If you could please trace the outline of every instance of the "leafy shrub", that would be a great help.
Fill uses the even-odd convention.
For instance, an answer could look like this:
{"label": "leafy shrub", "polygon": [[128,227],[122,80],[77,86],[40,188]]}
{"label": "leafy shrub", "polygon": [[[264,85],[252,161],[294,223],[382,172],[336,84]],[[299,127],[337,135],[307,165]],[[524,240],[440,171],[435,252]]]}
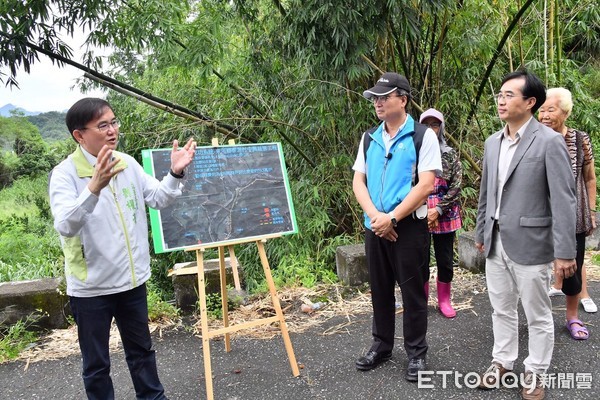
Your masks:
{"label": "leafy shrub", "polygon": [[0,189],[9,186],[13,182],[17,175],[17,169],[19,165],[19,159],[14,153],[10,152],[5,152],[0,150]]}
{"label": "leafy shrub", "polygon": [[12,187],[0,191],[0,219],[0,281],[13,281],[35,279],[47,277],[57,277],[63,275],[63,256],[58,235],[54,229],[48,202],[47,187],[47,179],[44,175],[36,178],[25,178],[17,180]]}
{"label": "leafy shrub", "polygon": [[147,286],[148,291],[147,295],[148,301],[148,305],[149,321],[158,321],[167,319],[171,320],[176,319],[179,315],[179,310],[172,304],[167,301],[161,296],[161,292],[151,280]]}
{"label": "leafy shrub", "polygon": [[[220,293],[207,293],[206,297],[207,311],[208,317],[212,319],[222,319],[223,315],[222,301],[222,297]],[[233,310],[237,306],[233,300],[228,297],[228,303],[227,301],[229,311]]]}
{"label": "leafy shrub", "polygon": [[20,353],[23,350],[38,339],[38,333],[28,330],[28,327],[35,323],[35,319],[31,317],[23,319],[5,329],[0,329],[0,363],[17,358]]}

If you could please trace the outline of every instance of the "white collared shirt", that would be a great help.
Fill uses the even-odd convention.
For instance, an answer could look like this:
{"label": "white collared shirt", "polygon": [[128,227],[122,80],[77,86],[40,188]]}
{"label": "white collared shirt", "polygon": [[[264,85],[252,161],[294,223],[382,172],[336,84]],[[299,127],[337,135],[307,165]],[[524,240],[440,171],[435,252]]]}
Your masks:
{"label": "white collared shirt", "polygon": [[497,139],[501,141],[498,163],[497,186],[497,206],[495,212],[494,218],[498,220],[503,189],[510,164],[517,148],[522,138],[525,131],[533,117],[533,115],[529,120],[522,125],[517,131],[513,140],[508,133],[508,128],[506,125],[502,132],[498,135]]}
{"label": "white collared shirt", "polygon": [[[438,174],[441,174],[442,169],[441,160],[437,155],[439,152],[439,146],[435,146],[438,142],[437,136],[431,128],[427,128],[423,138],[423,140],[419,154],[419,163],[417,173],[420,173],[426,171],[434,171]],[[367,168],[363,150],[364,142],[364,132],[360,142],[355,162],[352,168],[354,171],[366,174],[366,170]],[[385,123],[382,130],[382,137],[386,150],[386,154],[388,154],[393,143],[399,136],[398,134],[403,128],[406,123],[406,120],[399,128],[395,136],[393,138],[385,129]]]}

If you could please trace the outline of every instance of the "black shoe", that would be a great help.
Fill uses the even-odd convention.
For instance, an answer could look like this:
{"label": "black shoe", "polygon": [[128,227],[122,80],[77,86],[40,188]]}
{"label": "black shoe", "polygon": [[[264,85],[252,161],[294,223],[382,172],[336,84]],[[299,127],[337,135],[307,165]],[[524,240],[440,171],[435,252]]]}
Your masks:
{"label": "black shoe", "polygon": [[424,358],[414,358],[409,361],[407,370],[405,378],[409,381],[414,382],[418,381],[418,375],[419,371],[424,371],[426,367],[426,363]]}
{"label": "black shoe", "polygon": [[358,370],[366,371],[374,368],[380,364],[387,361],[391,359],[392,355],[392,351],[382,352],[377,352],[370,350],[363,356],[359,358],[356,362],[356,366]]}

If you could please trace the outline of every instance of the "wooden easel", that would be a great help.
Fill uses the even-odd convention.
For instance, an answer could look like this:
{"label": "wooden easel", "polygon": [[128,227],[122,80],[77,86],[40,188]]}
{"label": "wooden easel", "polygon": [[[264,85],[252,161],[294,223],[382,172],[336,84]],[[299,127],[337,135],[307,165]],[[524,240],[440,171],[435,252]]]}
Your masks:
{"label": "wooden easel", "polygon": [[[201,319],[201,329],[207,400],[213,400],[212,371],[210,353],[210,338],[221,335],[225,336],[225,351],[230,352],[230,333],[240,330],[278,322],[283,338],[293,375],[299,377],[299,371],[288,331],[274,283],[264,247],[265,238],[256,241],[261,261],[275,311],[276,316],[259,319],[229,326],[225,262],[225,246],[218,246],[223,319],[223,328],[210,331],[208,326],[204,266],[204,259],[203,254],[207,247],[201,247],[196,249],[198,273],[198,285]],[[231,261],[235,259],[233,252],[233,244],[249,243],[247,240],[228,244]],[[236,280],[237,272],[237,261],[233,276],[236,281],[236,289],[239,285],[239,276]],[[232,270],[234,264],[232,261]]]}
{"label": "wooden easel", "polygon": [[[207,400],[213,400],[212,371],[210,353],[210,338],[217,336],[224,335],[226,352],[230,352],[230,333],[240,330],[279,322],[279,327],[281,331],[292,371],[294,377],[299,376],[299,371],[290,338],[277,293],[264,247],[264,242],[268,239],[277,237],[281,235],[272,235],[255,241],[258,247],[259,254],[275,311],[276,316],[259,319],[229,326],[225,262],[225,246],[228,247],[235,286],[236,290],[241,290],[237,265],[237,261],[233,248],[235,244],[251,243],[248,239],[230,242],[226,244],[195,248],[196,253],[198,273],[198,289],[201,318],[201,329]],[[223,328],[210,331],[208,326],[203,254],[206,249],[218,247],[223,320]],[[212,138],[212,146],[219,147],[218,138]],[[235,145],[235,140],[229,140],[228,145]]]}

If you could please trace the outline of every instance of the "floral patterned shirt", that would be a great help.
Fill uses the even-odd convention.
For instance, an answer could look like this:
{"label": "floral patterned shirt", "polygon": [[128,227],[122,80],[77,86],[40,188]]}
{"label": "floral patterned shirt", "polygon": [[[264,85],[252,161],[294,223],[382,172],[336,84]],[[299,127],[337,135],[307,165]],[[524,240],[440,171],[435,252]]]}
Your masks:
{"label": "floral patterned shirt", "polygon": [[427,202],[428,208],[437,208],[442,211],[438,219],[439,224],[434,228],[429,229],[431,233],[447,233],[455,231],[462,227],[462,222],[460,212],[460,195],[462,179],[462,167],[458,155],[454,149],[449,148],[449,151],[442,152],[442,173],[436,175],[434,186],[434,191],[428,198]]}

